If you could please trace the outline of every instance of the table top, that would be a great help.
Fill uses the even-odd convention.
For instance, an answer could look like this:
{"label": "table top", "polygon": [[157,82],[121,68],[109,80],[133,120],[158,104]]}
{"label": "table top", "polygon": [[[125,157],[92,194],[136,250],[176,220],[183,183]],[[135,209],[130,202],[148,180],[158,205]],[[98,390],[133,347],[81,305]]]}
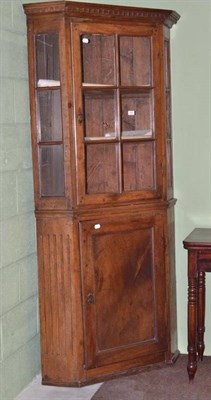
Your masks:
{"label": "table top", "polygon": [[185,239],[183,242],[184,248],[205,247],[210,247],[211,249],[211,229],[209,228],[195,228]]}

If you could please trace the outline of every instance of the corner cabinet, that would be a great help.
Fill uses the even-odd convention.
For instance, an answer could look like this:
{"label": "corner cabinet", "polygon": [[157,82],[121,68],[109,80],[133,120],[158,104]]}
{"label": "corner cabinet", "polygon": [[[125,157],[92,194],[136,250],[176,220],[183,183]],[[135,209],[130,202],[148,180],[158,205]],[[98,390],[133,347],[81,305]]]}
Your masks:
{"label": "corner cabinet", "polygon": [[107,379],[116,375],[137,371],[148,365],[160,362],[173,362],[177,356],[175,268],[174,253],[174,207],[173,188],[170,75],[170,28],[180,17],[175,11],[113,6],[75,2],[58,1],[24,5],[28,28],[29,73],[35,204],[39,269],[39,289],[42,371],[43,384],[78,386]]}

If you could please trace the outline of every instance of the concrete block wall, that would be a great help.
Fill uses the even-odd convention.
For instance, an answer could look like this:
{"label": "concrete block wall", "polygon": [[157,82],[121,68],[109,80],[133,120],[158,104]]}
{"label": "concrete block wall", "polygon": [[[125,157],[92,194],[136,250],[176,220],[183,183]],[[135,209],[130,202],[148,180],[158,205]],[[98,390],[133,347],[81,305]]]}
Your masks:
{"label": "concrete block wall", "polygon": [[39,329],[38,320],[37,279],[36,241],[33,196],[29,103],[28,98],[27,46],[26,33],[26,19],[22,7],[22,0],[0,0],[0,24],[1,28],[0,39],[0,400],[13,400],[18,394],[33,378],[40,371]]}

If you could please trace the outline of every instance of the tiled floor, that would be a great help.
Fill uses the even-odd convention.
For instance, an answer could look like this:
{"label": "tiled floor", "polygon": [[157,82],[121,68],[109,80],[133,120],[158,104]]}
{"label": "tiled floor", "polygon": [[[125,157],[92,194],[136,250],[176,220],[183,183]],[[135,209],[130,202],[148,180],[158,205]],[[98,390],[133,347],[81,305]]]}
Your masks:
{"label": "tiled floor", "polygon": [[97,384],[81,388],[62,388],[58,387],[46,386],[41,385],[41,377],[39,374],[33,381],[15,400],[90,400],[91,398],[101,385],[102,384]]}

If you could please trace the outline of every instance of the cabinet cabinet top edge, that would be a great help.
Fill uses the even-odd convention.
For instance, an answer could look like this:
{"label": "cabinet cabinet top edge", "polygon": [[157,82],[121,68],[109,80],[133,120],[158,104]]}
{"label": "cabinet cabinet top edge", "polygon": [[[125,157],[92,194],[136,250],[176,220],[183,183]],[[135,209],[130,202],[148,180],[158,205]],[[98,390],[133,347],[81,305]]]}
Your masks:
{"label": "cabinet cabinet top edge", "polygon": [[24,4],[23,6],[25,13],[28,17],[39,16],[39,15],[59,13],[70,17],[94,19],[109,19],[113,20],[118,19],[145,22],[152,22],[165,25],[169,28],[179,20],[180,16],[177,12],[170,10],[162,9],[144,8],[128,6],[119,6],[103,4],[66,1],[55,1],[51,2],[35,3]]}

